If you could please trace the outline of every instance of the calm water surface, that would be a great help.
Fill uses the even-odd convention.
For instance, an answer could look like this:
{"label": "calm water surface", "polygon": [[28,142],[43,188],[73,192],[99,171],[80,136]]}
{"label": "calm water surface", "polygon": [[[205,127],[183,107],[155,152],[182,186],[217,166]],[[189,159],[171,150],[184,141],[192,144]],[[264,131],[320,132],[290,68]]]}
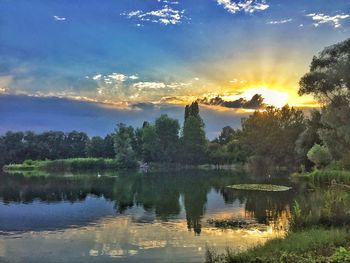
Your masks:
{"label": "calm water surface", "polygon": [[[214,247],[220,251],[228,247],[234,250],[241,250],[279,235],[283,235],[288,226],[290,215],[290,207],[298,191],[298,186],[294,185],[286,179],[258,179],[243,173],[210,171],[184,171],[180,172],[154,173],[147,174],[106,172],[99,176],[95,174],[65,174],[45,176],[12,175],[0,174],[0,262],[204,262],[206,246]],[[294,187],[291,191],[279,193],[253,192],[232,190],[224,187],[236,183],[253,183],[260,182],[277,183]],[[256,221],[255,225],[246,229],[232,229],[224,230],[213,227],[206,221],[210,219],[247,219]]]}

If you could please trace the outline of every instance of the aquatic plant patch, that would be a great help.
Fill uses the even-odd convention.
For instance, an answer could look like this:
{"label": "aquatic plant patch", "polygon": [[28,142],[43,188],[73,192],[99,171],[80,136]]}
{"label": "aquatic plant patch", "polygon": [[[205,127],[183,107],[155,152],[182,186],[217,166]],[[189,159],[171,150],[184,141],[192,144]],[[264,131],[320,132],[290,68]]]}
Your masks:
{"label": "aquatic plant patch", "polygon": [[277,185],[267,184],[234,184],[236,185],[231,185],[226,187],[238,190],[260,191],[276,192],[287,191],[293,188],[290,187]]}

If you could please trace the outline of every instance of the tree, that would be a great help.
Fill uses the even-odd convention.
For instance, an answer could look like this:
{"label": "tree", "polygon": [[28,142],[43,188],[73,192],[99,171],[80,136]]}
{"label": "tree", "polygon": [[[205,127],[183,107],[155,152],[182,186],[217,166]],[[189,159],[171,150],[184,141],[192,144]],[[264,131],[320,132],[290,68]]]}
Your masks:
{"label": "tree", "polygon": [[96,158],[105,156],[105,150],[106,148],[104,139],[99,136],[94,136],[96,137],[92,137],[88,142],[86,146],[86,153],[88,157],[94,157]]}
{"label": "tree", "polygon": [[327,147],[319,145],[320,144],[315,144],[309,151],[307,154],[308,158],[315,164],[317,168],[322,168],[329,164],[330,163],[332,159]]}
{"label": "tree", "polygon": [[142,148],[142,156],[144,161],[148,162],[157,161],[158,148],[156,131],[155,130],[155,126],[147,123],[147,125],[144,125],[142,135],[142,139],[143,143]]}
{"label": "tree", "polygon": [[191,105],[186,105],[185,110],[185,118],[184,116],[185,121],[186,121],[188,117],[193,116],[197,118],[200,118],[199,111],[199,106],[197,101],[194,102],[193,101]]}
{"label": "tree", "polygon": [[126,126],[125,124],[119,123],[121,124],[117,124],[117,127],[115,132],[114,145],[116,154],[116,158],[121,168],[132,168],[137,166],[136,158],[135,153],[132,147],[132,144],[134,140],[134,129],[130,126]]}
{"label": "tree", "polygon": [[328,148],[331,155],[335,160],[339,160],[350,157],[350,105],[344,103],[343,105],[333,106],[335,105],[330,105],[322,110],[322,115],[321,120],[323,127],[319,129],[319,135],[324,145]]}
{"label": "tree", "polygon": [[294,152],[295,146],[295,142],[301,132],[305,129],[304,120],[304,116],[301,111],[287,105],[279,109],[271,106],[266,108],[266,111],[255,111],[254,114],[245,119],[242,120],[242,133],[239,140],[242,148],[246,156],[255,156],[255,160],[258,157],[264,158],[276,164],[286,166],[291,166],[295,164],[295,156]]}
{"label": "tree", "polygon": [[183,144],[183,162],[191,164],[197,164],[201,163],[205,161],[205,157],[207,142],[203,125],[202,120],[194,116],[189,116],[184,124],[183,131],[183,136],[182,140]]}
{"label": "tree", "polygon": [[114,139],[115,135],[113,134],[107,134],[104,139],[105,149],[104,157],[109,158],[114,158],[116,154],[115,152],[114,145]]}
{"label": "tree", "polygon": [[302,77],[300,81],[299,95],[309,94],[313,95],[322,102],[327,103],[325,104],[336,103],[338,97],[345,99],[349,104],[350,98],[350,39],[326,48],[316,56],[312,60],[309,72]]}
{"label": "tree", "polygon": [[85,152],[86,145],[89,139],[86,133],[82,132],[72,131],[73,132],[68,133],[66,137],[66,142],[69,148],[69,156],[67,156],[71,158],[80,157],[85,157],[86,155],[86,150]]}
{"label": "tree", "polygon": [[350,39],[326,48],[317,56],[316,55],[311,62],[310,71],[301,78],[300,83],[299,95],[311,94],[323,104],[321,122],[323,127],[319,128],[318,133],[322,142],[328,149],[333,159],[338,160],[344,160],[349,159],[350,153],[350,63]]}
{"label": "tree", "polygon": [[166,115],[161,115],[155,122],[155,132],[157,137],[157,141],[159,150],[159,161],[165,161],[170,162],[175,161],[178,148],[179,138],[179,134],[180,126],[178,121],[174,119],[170,118]]}
{"label": "tree", "polygon": [[313,165],[313,163],[307,158],[307,154],[310,149],[316,144],[320,144],[321,140],[318,132],[323,126],[321,122],[321,112],[317,110],[312,110],[310,116],[310,118],[306,119],[305,123],[306,127],[304,131],[300,134],[296,142],[295,150],[296,154],[297,162],[303,166],[306,170],[310,170]]}
{"label": "tree", "polygon": [[222,145],[225,145],[234,139],[236,134],[235,130],[231,127],[229,126],[227,126],[223,128],[221,133],[218,138],[218,142]]}

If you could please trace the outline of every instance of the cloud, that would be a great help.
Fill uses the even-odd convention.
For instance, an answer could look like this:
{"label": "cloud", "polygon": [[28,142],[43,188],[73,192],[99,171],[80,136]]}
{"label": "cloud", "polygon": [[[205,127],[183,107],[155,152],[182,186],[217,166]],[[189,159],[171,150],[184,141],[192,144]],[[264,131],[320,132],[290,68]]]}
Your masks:
{"label": "cloud", "polygon": [[100,74],[98,74],[92,77],[93,80],[97,80],[101,79],[102,75]]}
{"label": "cloud", "polygon": [[[165,5],[160,9],[147,12],[140,10],[131,11],[131,12],[121,14],[123,15],[130,19],[134,18],[140,21],[145,22],[159,23],[165,25],[175,25],[181,23],[181,22],[184,17],[184,10],[181,10],[175,9],[167,5]],[[141,24],[140,23],[136,24],[141,26]]]}
{"label": "cloud", "polygon": [[116,81],[120,81],[122,82],[126,81],[129,77],[123,74],[117,73],[113,73],[109,75],[108,74],[108,78]]}
{"label": "cloud", "polygon": [[238,13],[236,12],[254,13],[258,11],[263,11],[269,8],[269,6],[266,2],[265,0],[245,0],[237,2],[238,1],[230,0],[216,0],[218,4],[223,6],[227,11],[233,14]]}
{"label": "cloud", "polygon": [[56,15],[53,16],[53,17],[55,21],[64,21],[67,19],[64,17],[60,17]]}
{"label": "cloud", "polygon": [[152,90],[163,89],[167,87],[167,85],[165,83],[161,82],[137,82],[132,85],[140,91],[145,90],[145,89]]}
{"label": "cloud", "polygon": [[290,19],[277,20],[273,20],[266,23],[270,25],[275,25],[288,23],[292,21],[294,19],[288,18]]}
{"label": "cloud", "polygon": [[348,14],[335,15],[333,16],[326,15],[322,13],[316,14],[318,13],[310,13],[312,14],[308,14],[305,16],[311,17],[314,22],[314,26],[317,27],[321,24],[329,24],[334,26],[334,28],[339,28],[341,25],[341,21],[350,17],[350,15]]}
{"label": "cloud", "polygon": [[256,94],[249,100],[245,100],[247,99],[242,98],[232,101],[226,101],[220,97],[219,96],[210,99],[206,97],[201,99],[197,99],[197,102],[201,104],[208,105],[219,106],[229,108],[236,108],[253,109],[257,109],[262,108],[266,105],[263,103],[264,99],[260,94]]}
{"label": "cloud", "polygon": [[134,74],[129,76],[122,73],[118,73],[116,72],[107,75],[97,74],[91,77],[90,76],[86,76],[87,79],[91,78],[93,80],[97,81],[101,81],[101,80],[106,84],[112,84],[116,82],[124,82],[128,80],[129,80],[133,81],[138,79],[139,78],[138,76]]}
{"label": "cloud", "polygon": [[2,93],[6,93],[11,84],[13,80],[13,76],[9,75],[3,75],[1,76],[0,77],[0,94]]}

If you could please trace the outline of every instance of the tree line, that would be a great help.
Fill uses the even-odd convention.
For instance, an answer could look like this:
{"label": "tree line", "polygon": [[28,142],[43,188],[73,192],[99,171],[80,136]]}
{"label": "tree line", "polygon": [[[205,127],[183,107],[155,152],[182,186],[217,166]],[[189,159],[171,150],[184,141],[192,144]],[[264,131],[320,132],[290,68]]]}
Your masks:
{"label": "tree line", "polygon": [[75,131],[67,133],[50,131],[38,134],[31,132],[9,132],[0,137],[0,164],[20,163],[27,159],[37,160],[82,157],[116,158],[125,167],[135,167],[138,161],[149,162],[193,164],[200,164],[209,163],[214,164],[249,163],[259,168],[272,166],[298,168],[309,171],[312,167],[322,168],[330,164],[342,169],[350,169],[350,39],[325,49],[312,59],[310,71],[301,78],[299,95],[309,94],[314,95],[321,105],[321,110],[312,110],[310,114],[305,115],[301,110],[287,105],[281,108],[269,106],[263,110],[257,110],[250,117],[242,119],[241,129],[234,129],[230,126],[224,127],[218,137],[210,142],[207,138],[204,129],[205,125],[200,115],[198,102],[194,102],[185,108],[184,120],[182,128],[178,120],[162,114],[154,123],[144,122],[141,128],[135,128],[122,124],[118,124],[114,132],[104,137],[97,136],[90,138],[85,133]]}

